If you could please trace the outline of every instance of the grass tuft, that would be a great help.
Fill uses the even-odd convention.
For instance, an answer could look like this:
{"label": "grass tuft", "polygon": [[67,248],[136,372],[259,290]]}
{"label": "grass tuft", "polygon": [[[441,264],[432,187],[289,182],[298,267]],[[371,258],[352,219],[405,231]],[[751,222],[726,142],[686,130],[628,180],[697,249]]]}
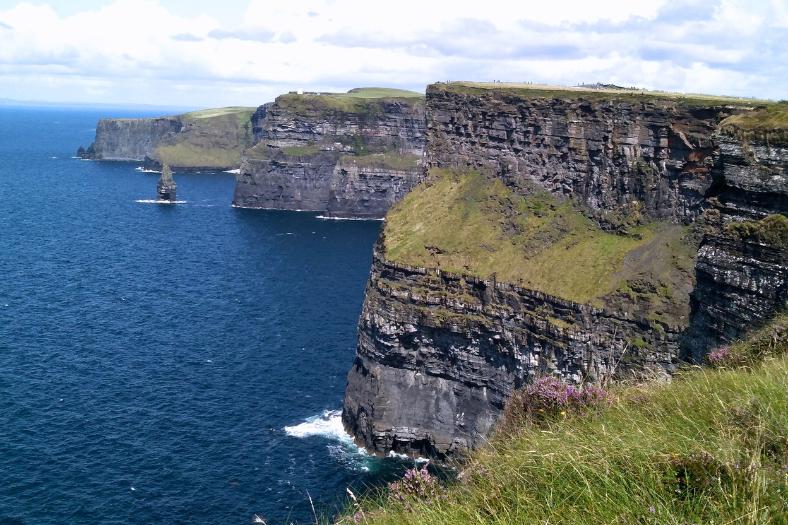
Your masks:
{"label": "grass tuft", "polygon": [[669,384],[653,384],[614,388],[610,405],[585,414],[569,414],[546,424],[522,426],[514,431],[496,435],[463,464],[457,480],[430,497],[393,497],[379,493],[340,519],[340,523],[391,524],[620,524],[785,524],[788,513],[788,391],[788,357],[772,357],[752,367],[732,369],[695,368],[682,372]]}

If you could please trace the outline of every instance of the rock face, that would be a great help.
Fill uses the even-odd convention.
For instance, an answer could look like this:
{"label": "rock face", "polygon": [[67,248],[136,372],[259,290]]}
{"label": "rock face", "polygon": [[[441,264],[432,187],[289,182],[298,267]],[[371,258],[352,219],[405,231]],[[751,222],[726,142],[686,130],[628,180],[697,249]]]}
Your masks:
{"label": "rock face", "polygon": [[428,136],[427,167],[450,167],[465,166],[490,169],[510,185],[520,185],[525,181],[534,182],[555,194],[574,198],[603,215],[634,200],[641,202],[649,216],[682,221],[693,220],[702,210],[703,196],[712,182],[711,171],[716,151],[711,136],[720,120],[732,112],[726,106],[688,105],[669,98],[627,96],[618,98],[564,94],[532,98],[504,91],[455,89],[450,85],[432,85],[427,90],[428,112]]}
{"label": "rock face", "polygon": [[132,119],[101,119],[97,125],[95,141],[87,149],[80,147],[77,152],[78,156],[84,159],[118,161],[144,161],[148,168],[160,166],[165,163],[179,168],[194,169],[224,169],[237,168],[240,164],[241,152],[252,145],[253,138],[251,118],[253,112],[252,108],[220,108],[189,113],[170,117]]}
{"label": "rock face", "polygon": [[440,457],[468,449],[483,442],[513,390],[544,374],[557,374],[572,382],[612,380],[628,373],[633,366],[659,377],[673,372],[680,336],[679,332],[650,330],[646,321],[565,300],[515,285],[444,272],[433,268],[416,268],[384,260],[379,242],[360,320],[357,354],[348,378],[343,415],[344,426],[368,449]]}
{"label": "rock face", "polygon": [[716,221],[711,231],[704,237],[697,259],[697,285],[692,294],[692,320],[685,346],[689,357],[699,361],[708,348],[740,338],[749,330],[762,324],[788,306],[788,237],[781,237],[780,232],[786,224],[778,218],[788,215],[788,146],[777,144],[767,144],[765,140],[747,140],[720,133],[715,137],[720,149],[720,160],[713,189],[709,192]]}
{"label": "rock face", "polygon": [[[541,375],[552,374],[574,383],[604,381],[628,376],[659,377],[671,374],[682,355],[700,357],[713,345],[739,335],[748,324],[756,324],[786,305],[786,252],[752,239],[731,240],[728,223],[785,212],[785,151],[748,144],[716,132],[723,118],[753,109],[741,101],[683,100],[671,97],[564,92],[546,94],[502,89],[474,89],[450,84],[429,87],[427,93],[427,142],[424,162],[428,169],[480,170],[524,195],[535,185],[561,198],[569,197],[605,228],[625,231],[631,206],[640,220],[687,225],[688,240],[707,230],[696,263],[697,289],[690,271],[666,290],[660,266],[599,301],[580,304],[518,285],[465,274],[450,274],[436,267],[416,267],[392,258],[384,246],[391,219],[377,248],[359,326],[358,352],[348,377],[342,420],[359,444],[378,452],[394,451],[442,457],[479,445],[488,434],[512,391]],[[667,296],[688,314],[666,323],[658,298]],[[437,255],[453,246],[423,246]],[[438,183],[430,173],[426,186]],[[586,272],[582,265],[571,271]],[[687,241],[687,250],[698,245]]]}
{"label": "rock face", "polygon": [[164,201],[173,202],[177,200],[176,191],[177,187],[170,170],[169,166],[165,164],[162,169],[161,175],[157,184],[157,200]]}
{"label": "rock face", "polygon": [[242,207],[317,211],[339,217],[382,217],[390,206],[421,179],[420,159],[424,143],[424,99],[416,94],[403,95],[399,92],[376,92],[366,96],[364,90],[355,90],[345,94],[290,94],[281,96],[272,104],[260,107],[253,117],[253,129],[257,144],[246,153],[237,182],[233,204]]}
{"label": "rock face", "polygon": [[160,118],[128,119],[103,119],[99,121],[96,130],[96,139],[87,149],[79,148],[78,156],[89,159],[98,160],[127,161],[142,161],[147,157],[153,157],[156,148],[164,139],[180,132],[183,125],[177,117],[164,117]]}

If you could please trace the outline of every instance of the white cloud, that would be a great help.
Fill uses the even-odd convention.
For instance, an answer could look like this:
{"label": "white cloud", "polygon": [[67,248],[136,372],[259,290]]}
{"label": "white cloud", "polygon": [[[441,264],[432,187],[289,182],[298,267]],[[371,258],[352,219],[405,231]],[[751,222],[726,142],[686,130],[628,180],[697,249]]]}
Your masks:
{"label": "white cloud", "polygon": [[785,98],[788,67],[787,35],[788,13],[783,2],[734,0],[643,0],[515,2],[501,0],[438,2],[406,0],[384,5],[362,0],[252,0],[238,12],[232,27],[206,15],[180,16],[167,9],[165,0],[115,0],[98,9],[63,17],[47,4],[23,3],[0,13],[0,97],[202,105],[261,103],[288,89],[345,89],[360,85],[387,85],[420,89],[430,81],[450,79],[489,80],[493,79],[569,83],[601,81],[652,88]]}

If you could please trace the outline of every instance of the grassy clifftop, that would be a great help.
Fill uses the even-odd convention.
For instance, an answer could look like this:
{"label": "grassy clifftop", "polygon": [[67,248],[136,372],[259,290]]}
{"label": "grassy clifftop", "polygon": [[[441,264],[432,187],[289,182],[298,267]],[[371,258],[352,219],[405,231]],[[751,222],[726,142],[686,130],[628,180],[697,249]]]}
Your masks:
{"label": "grassy clifftop", "polygon": [[423,93],[397,89],[370,87],[352,89],[346,93],[306,93],[302,94],[290,93],[277,97],[276,104],[283,109],[298,114],[321,112],[333,112],[355,114],[364,114],[375,113],[383,103],[398,101],[410,105],[423,105],[425,98]]}
{"label": "grassy clifftop", "polygon": [[775,323],[736,346],[736,352],[767,358],[763,362],[741,366],[693,369],[678,374],[672,383],[618,387],[609,394],[610,402],[585,413],[559,413],[542,423],[523,423],[493,437],[488,445],[476,451],[463,466],[459,479],[445,488],[417,476],[405,487],[355,506],[340,523],[389,524],[602,524],[785,524],[788,510],[788,484],[785,479],[788,462],[788,360],[786,356],[788,316],[782,314]]}
{"label": "grassy clifftop", "polygon": [[722,132],[747,140],[755,139],[774,145],[778,144],[784,146],[788,145],[788,101],[781,102],[765,106],[755,111],[731,116],[721,122],[720,127]]}
{"label": "grassy clifftop", "polygon": [[183,168],[232,168],[240,166],[241,152],[252,144],[251,117],[256,108],[242,107],[228,107],[226,108],[208,109],[185,114],[178,117],[184,126],[182,131],[156,148],[154,155],[160,162]]}
{"label": "grassy clifftop", "polygon": [[489,178],[477,172],[456,172],[445,170],[432,170],[430,184],[417,187],[389,212],[385,228],[385,251],[390,260],[414,266],[440,268],[449,272],[469,274],[488,279],[494,275],[500,281],[507,281],[577,302],[590,302],[612,293],[628,291],[626,283],[646,274],[662,286],[654,293],[670,296],[674,281],[682,279],[674,274],[688,271],[692,266],[693,250],[681,241],[686,229],[677,225],[650,223],[631,228],[627,236],[605,231],[584,215],[569,201],[560,201],[543,191],[535,190],[528,196],[518,195],[496,178]]}
{"label": "grassy clifftop", "polygon": [[731,105],[748,107],[774,104],[774,101],[749,98],[687,93],[681,93],[638,89],[603,87],[575,87],[540,84],[512,83],[449,82],[430,85],[428,91],[445,91],[455,93],[476,95],[497,93],[526,99],[533,98],[569,99],[575,100],[581,98],[589,100],[623,100],[633,102],[656,101],[667,101],[678,102],[690,105],[708,106],[713,105]]}

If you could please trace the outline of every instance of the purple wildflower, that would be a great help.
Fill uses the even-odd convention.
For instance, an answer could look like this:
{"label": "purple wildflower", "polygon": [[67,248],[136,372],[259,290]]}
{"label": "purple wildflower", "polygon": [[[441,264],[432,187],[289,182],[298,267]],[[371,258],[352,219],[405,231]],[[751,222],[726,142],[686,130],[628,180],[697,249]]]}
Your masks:
{"label": "purple wildflower", "polygon": [[428,466],[429,463],[425,463],[420,469],[416,467],[406,470],[403,478],[398,481],[389,484],[389,491],[392,497],[401,501],[409,497],[426,498],[437,495],[438,486],[438,482],[437,478],[429,473]]}
{"label": "purple wildflower", "polygon": [[731,350],[729,346],[722,346],[713,350],[707,355],[707,359],[710,364],[717,366],[721,366],[731,359]]}

